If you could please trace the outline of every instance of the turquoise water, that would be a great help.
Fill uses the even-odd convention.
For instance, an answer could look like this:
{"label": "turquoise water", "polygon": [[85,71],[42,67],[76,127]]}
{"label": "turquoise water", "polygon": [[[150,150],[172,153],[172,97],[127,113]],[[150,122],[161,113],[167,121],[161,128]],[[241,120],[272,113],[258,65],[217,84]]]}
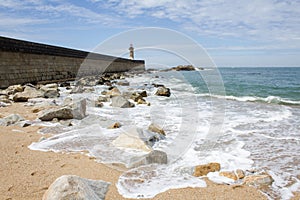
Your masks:
{"label": "turquoise water", "polygon": [[[239,68],[220,68],[218,69],[221,75],[226,93],[226,97],[235,100],[264,102],[271,103],[291,105],[300,105],[300,68],[292,67],[261,67],[253,68],[241,67]],[[206,75],[207,71],[200,71],[201,76],[196,72],[182,72],[187,80],[191,83],[198,93],[203,94],[212,95],[214,94],[209,94],[207,87],[202,77]]]}

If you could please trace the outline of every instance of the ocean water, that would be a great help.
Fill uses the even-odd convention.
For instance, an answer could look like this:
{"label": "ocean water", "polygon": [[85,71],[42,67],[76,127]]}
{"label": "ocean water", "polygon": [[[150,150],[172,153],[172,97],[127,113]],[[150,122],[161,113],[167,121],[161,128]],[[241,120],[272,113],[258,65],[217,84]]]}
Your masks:
{"label": "ocean water", "polygon": [[[222,68],[218,70],[210,70],[183,72],[151,72],[137,75],[126,79],[130,82],[130,86],[118,86],[121,91],[134,90],[147,90],[149,95],[146,99],[152,106],[138,105],[134,108],[122,109],[109,107],[109,103],[105,103],[103,108],[93,107],[91,103],[106,86],[96,86],[94,92],[81,94],[70,94],[62,88],[63,93],[57,103],[67,96],[75,98],[87,98],[90,105],[87,110],[89,115],[86,119],[73,122],[77,125],[70,127],[64,127],[57,125],[56,129],[51,128],[53,137],[32,144],[28,147],[33,150],[64,152],[87,152],[99,162],[108,164],[119,163],[129,166],[132,159],[145,154],[140,152],[117,148],[110,144],[121,132],[131,127],[137,127],[144,130],[153,122],[163,127],[167,135],[165,140],[158,141],[153,148],[165,151],[168,155],[169,165],[151,165],[125,170],[117,184],[118,190],[126,198],[150,198],[171,188],[198,187],[206,187],[205,181],[201,178],[192,177],[191,172],[193,166],[210,162],[219,162],[223,171],[227,171],[236,169],[266,171],[271,175],[275,181],[270,187],[265,187],[261,190],[270,199],[291,199],[293,191],[300,191],[300,68]],[[159,97],[154,95],[156,90],[151,84],[163,84],[171,89],[171,97]],[[221,177],[216,173],[211,173],[208,177],[215,182],[231,184],[233,180]],[[106,129],[102,122],[117,121],[124,125],[119,129]]]}

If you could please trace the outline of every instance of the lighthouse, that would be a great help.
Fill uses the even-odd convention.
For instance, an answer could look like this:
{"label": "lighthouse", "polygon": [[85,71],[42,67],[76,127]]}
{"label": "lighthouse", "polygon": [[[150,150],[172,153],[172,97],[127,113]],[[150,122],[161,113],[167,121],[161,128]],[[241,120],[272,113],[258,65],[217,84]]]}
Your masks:
{"label": "lighthouse", "polygon": [[130,44],[129,51],[129,59],[134,60],[134,49],[132,44]]}

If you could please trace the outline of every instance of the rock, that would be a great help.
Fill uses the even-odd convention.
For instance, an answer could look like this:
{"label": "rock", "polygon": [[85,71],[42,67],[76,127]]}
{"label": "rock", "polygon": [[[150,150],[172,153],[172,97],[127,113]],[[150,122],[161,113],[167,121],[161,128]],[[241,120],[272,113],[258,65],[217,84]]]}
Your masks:
{"label": "rock", "polygon": [[23,92],[19,92],[14,95],[13,97],[13,101],[18,102],[26,102],[29,100],[27,99],[35,98],[44,97],[44,92],[40,91],[35,88],[29,86],[25,86],[24,90]]}
{"label": "rock", "polygon": [[120,81],[116,82],[117,85],[122,86],[128,86],[131,84],[127,81],[123,80],[124,81]]}
{"label": "rock", "polygon": [[120,96],[121,94],[121,93],[118,88],[114,87],[110,90],[108,92],[107,90],[106,96],[111,97],[109,98],[116,96]]}
{"label": "rock", "polygon": [[147,97],[148,96],[146,91],[142,91],[138,93],[143,97]]}
{"label": "rock", "polygon": [[194,168],[194,171],[193,176],[197,177],[201,176],[205,176],[206,175],[210,172],[212,172],[219,171],[221,167],[219,163],[210,163],[203,165],[199,165]]}
{"label": "rock", "polygon": [[114,129],[122,127],[120,126],[122,125],[118,122],[113,123],[110,127],[109,125],[108,129]]}
{"label": "rock", "polygon": [[243,179],[245,176],[245,172],[243,170],[239,169],[238,168],[235,172],[236,175],[238,179]]}
{"label": "rock", "polygon": [[148,154],[147,154],[145,158],[146,158],[147,165],[148,164],[156,163],[159,164],[166,164],[168,163],[167,154],[165,152],[157,150],[154,150],[152,151]]}
{"label": "rock", "polygon": [[154,145],[154,143],[164,138],[159,135],[161,134],[157,134],[144,130],[138,128],[133,126],[123,128],[123,132],[113,141],[113,145],[120,148],[126,148],[140,150],[145,152],[149,152],[153,149],[150,147]]}
{"label": "rock", "polygon": [[239,169],[238,169],[234,171],[225,171],[219,172],[219,175],[222,176],[235,180],[242,179],[245,177],[245,174],[243,170]]}
{"label": "rock", "polygon": [[111,106],[113,107],[126,108],[130,108],[135,106],[135,105],[123,97],[121,96],[114,96],[110,99],[112,100]]}
{"label": "rock", "polygon": [[142,98],[143,99],[138,99],[137,104],[147,104],[146,100]]}
{"label": "rock", "polygon": [[255,186],[257,187],[265,185],[271,185],[274,180],[273,179],[269,174],[263,174],[261,175],[250,175],[245,177],[243,183],[244,184],[250,186]]}
{"label": "rock", "polygon": [[110,183],[102,181],[103,180],[96,180],[86,179],[73,175],[63,175],[55,180],[50,186],[49,188],[44,194],[42,199],[45,200],[61,200],[65,199],[65,200],[69,199],[80,200],[104,200],[107,192],[110,185]]}
{"label": "rock", "polygon": [[165,136],[166,135],[164,130],[159,126],[155,124],[151,123],[148,128],[148,130],[152,131],[153,132],[161,134]]}
{"label": "rock", "polygon": [[73,118],[76,119],[83,119],[86,115],[86,106],[87,104],[86,99],[78,99],[80,100],[75,100],[70,104],[67,106],[70,107],[72,110]]}
{"label": "rock", "polygon": [[21,116],[17,114],[12,114],[8,116],[1,119],[0,120],[0,126],[6,126],[15,125],[19,122],[24,121],[24,118]]}
{"label": "rock", "polygon": [[109,100],[109,98],[104,96],[99,96],[97,99],[98,102],[108,102]]}
{"label": "rock", "polygon": [[144,165],[155,164],[167,164],[168,162],[168,158],[166,153],[162,151],[156,150],[154,150],[152,151],[144,156],[143,156],[140,158],[136,158],[132,160],[128,167],[130,168],[137,167]]}
{"label": "rock", "polygon": [[85,117],[86,115],[86,100],[84,99],[80,99],[82,100],[75,101],[66,106],[58,108],[56,108],[44,111],[42,114],[40,114],[38,118],[43,121],[50,121],[56,118],[60,120],[61,119],[81,119]]}
{"label": "rock", "polygon": [[54,119],[54,118],[61,119],[73,119],[73,115],[72,110],[71,108],[66,106],[67,107],[62,107],[60,108],[47,110],[41,114],[40,114],[38,118],[43,121],[50,121]]}
{"label": "rock", "polygon": [[7,103],[11,103],[10,99],[9,101],[9,96],[4,94],[1,94],[0,97],[0,102]]}
{"label": "rock", "polygon": [[101,102],[97,101],[95,103],[95,107],[100,107],[100,108],[104,106],[105,105]]}
{"label": "rock", "polygon": [[112,143],[115,147],[122,148],[126,148],[138,150],[146,152],[150,152],[152,150],[139,136],[134,133],[129,133],[125,132],[127,133],[121,133]]}
{"label": "rock", "polygon": [[55,83],[51,84],[48,84],[41,87],[40,90],[44,92],[44,97],[47,98],[55,98],[60,96],[58,88],[58,85]]}
{"label": "rock", "polygon": [[133,101],[138,102],[139,99],[143,99],[143,95],[142,97],[138,92],[133,92],[130,97],[130,99],[135,100]]}
{"label": "rock", "polygon": [[103,91],[101,91],[101,95],[106,95],[107,93],[107,91],[105,90]]}
{"label": "rock", "polygon": [[218,175],[223,176],[234,180],[238,180],[238,179],[235,173],[231,171],[232,172],[228,171],[223,171],[218,173],[220,174]]}
{"label": "rock", "polygon": [[162,84],[156,84],[154,83],[152,84],[154,88],[155,86],[156,88],[161,87],[166,87]]}
{"label": "rock", "polygon": [[70,82],[61,82],[60,84],[59,82],[59,87],[70,87],[71,86]]}
{"label": "rock", "polygon": [[70,93],[71,94],[79,93],[83,93],[84,91],[83,86],[81,85],[77,86],[76,86],[73,88],[72,89]]}
{"label": "rock", "polygon": [[194,71],[195,69],[195,67],[191,65],[179,65],[179,66],[171,68],[171,70],[180,71]]}
{"label": "rock", "polygon": [[9,95],[13,95],[17,93],[18,92],[23,92],[24,91],[24,87],[20,85],[11,85],[13,86],[9,86],[6,90],[6,94]]}
{"label": "rock", "polygon": [[170,94],[170,89],[163,86],[164,87],[158,87],[157,91],[156,91],[155,95],[159,96],[163,96],[170,97],[171,93]]}

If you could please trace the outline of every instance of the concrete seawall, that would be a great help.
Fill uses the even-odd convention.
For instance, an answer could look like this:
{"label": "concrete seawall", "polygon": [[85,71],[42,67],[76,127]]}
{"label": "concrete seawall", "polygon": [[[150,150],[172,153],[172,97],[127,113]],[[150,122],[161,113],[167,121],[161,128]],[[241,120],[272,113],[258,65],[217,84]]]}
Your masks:
{"label": "concrete seawall", "polygon": [[8,38],[4,37],[0,37],[0,88],[5,88],[11,85],[29,83],[35,83],[45,81],[62,80],[66,80],[87,75],[96,75],[105,72],[123,72],[131,70],[145,70],[145,62],[142,60],[132,60],[110,56],[82,51],[66,48],[42,44]]}

